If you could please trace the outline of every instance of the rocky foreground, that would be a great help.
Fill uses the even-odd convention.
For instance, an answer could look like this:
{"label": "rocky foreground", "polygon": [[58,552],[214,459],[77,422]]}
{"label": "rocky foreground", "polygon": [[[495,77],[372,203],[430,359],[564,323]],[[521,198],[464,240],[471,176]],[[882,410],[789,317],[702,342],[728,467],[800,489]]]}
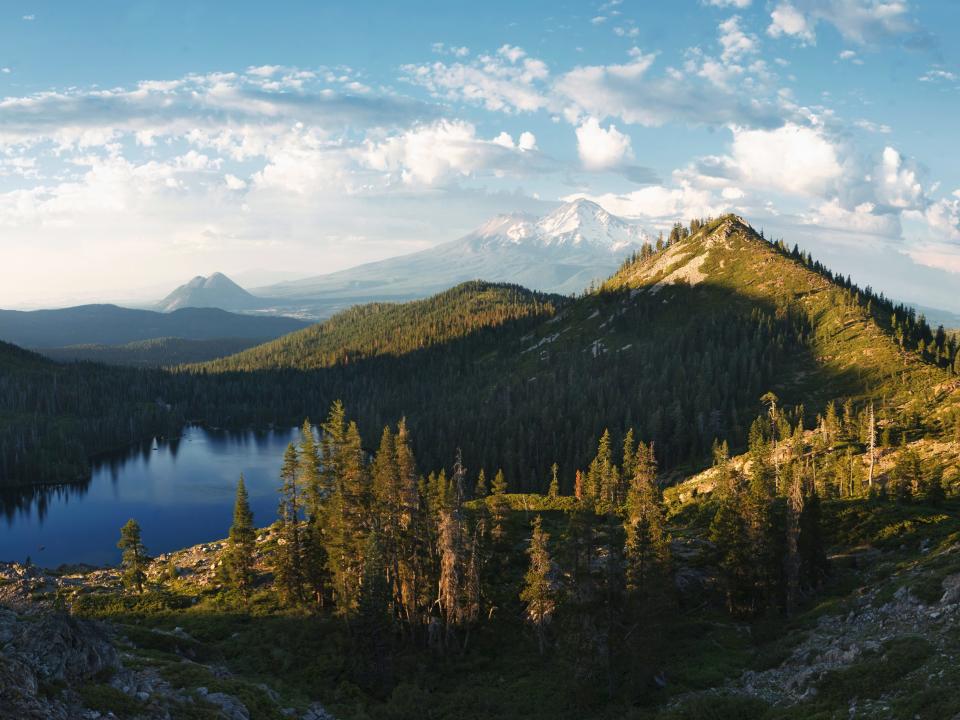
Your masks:
{"label": "rocky foreground", "polygon": [[[179,627],[168,633],[157,629],[133,628],[105,620],[84,619],[71,615],[71,607],[81,595],[118,596],[123,592],[118,569],[81,567],[50,570],[14,563],[0,563],[0,720],[90,720],[115,717],[142,720],[178,720],[182,718],[237,720],[255,720],[259,716],[239,696],[199,685],[179,687],[168,681],[156,665],[144,661],[156,647],[169,648],[178,655],[181,667],[172,668],[192,677],[210,677],[218,683],[247,688],[225,665],[192,657],[195,641]],[[179,590],[200,592],[214,582],[224,543],[210,543],[154,558],[147,576],[156,581],[174,576]],[[310,703],[303,707],[285,707],[280,695],[267,685],[259,682],[249,688],[274,706],[278,715],[303,720],[333,720],[320,703]],[[261,546],[271,538],[267,530],[258,539]]]}

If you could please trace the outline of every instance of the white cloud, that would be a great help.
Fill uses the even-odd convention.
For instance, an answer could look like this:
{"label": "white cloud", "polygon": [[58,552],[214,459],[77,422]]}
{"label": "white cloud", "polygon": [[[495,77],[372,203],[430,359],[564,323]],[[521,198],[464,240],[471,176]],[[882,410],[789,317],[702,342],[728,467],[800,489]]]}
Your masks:
{"label": "white cloud", "polygon": [[941,81],[952,82],[957,80],[958,76],[953,72],[934,67],[926,72],[918,78],[922,82],[937,82]]}
{"label": "white cloud", "polygon": [[960,199],[955,197],[940,199],[930,204],[924,214],[924,218],[931,228],[948,239],[955,241],[960,240]]}
{"label": "white cloud", "polygon": [[836,148],[819,129],[788,123],[782,127],[772,130],[756,130],[735,128],[731,154],[731,163],[738,178],[755,187],[763,187],[783,192],[804,195],[822,195],[841,177],[842,171]]}
{"label": "white cloud", "polygon": [[856,127],[872,133],[888,134],[892,132],[892,128],[888,125],[874,122],[866,119],[858,119],[853,123]]}
{"label": "white cloud", "polygon": [[33,14],[27,14],[29,15],[24,15],[22,16],[22,20],[27,21],[31,21],[35,20],[36,16]]}
{"label": "white cloud", "polygon": [[224,181],[228,189],[233,190],[242,190],[247,187],[247,183],[233,174],[228,173],[224,175]]}
{"label": "white cloud", "polygon": [[790,36],[805,42],[815,42],[814,29],[808,18],[789,2],[782,2],[775,7],[771,13],[771,22],[767,29],[767,33],[772,37]]}
{"label": "white cloud", "polygon": [[483,55],[468,63],[451,63],[437,62],[427,65],[403,65],[405,80],[425,88],[437,97],[482,105],[488,110],[510,112],[516,111],[527,112],[535,111],[547,106],[548,100],[541,86],[550,74],[545,63],[535,58],[528,58],[522,48],[504,45],[497,52],[496,56]]}
{"label": "white cloud", "polygon": [[740,9],[744,9],[750,6],[752,0],[703,0],[706,5],[717,7],[734,7]]}
{"label": "white cloud", "polygon": [[924,193],[923,188],[918,178],[918,171],[913,164],[905,160],[897,150],[887,145],[883,151],[880,163],[876,172],[876,193],[879,200],[887,205],[901,209],[914,209],[920,207],[924,202]]}
{"label": "white cloud", "polygon": [[719,24],[720,35],[719,40],[723,49],[721,57],[724,62],[728,63],[739,60],[746,55],[756,53],[758,42],[756,36],[744,32],[740,25],[740,16],[733,16]]}
{"label": "white cloud", "polygon": [[877,213],[875,204],[868,202],[861,203],[850,210],[842,207],[838,199],[834,198],[816,206],[813,211],[805,218],[807,222],[825,229],[872,235],[890,239],[899,238],[902,232],[899,215],[890,213]]}
{"label": "white cloud", "polygon": [[816,39],[815,29],[818,23],[824,22],[833,26],[845,39],[862,44],[878,42],[907,33],[915,33],[919,28],[909,17],[910,6],[906,0],[785,0],[777,4],[771,13],[771,21],[767,31],[772,37],[789,36],[806,43],[814,43]]}
{"label": "white cloud", "polygon": [[586,119],[576,130],[578,154],[585,168],[589,170],[601,170],[614,168],[623,165],[625,161],[633,157],[630,137],[618,131],[614,125],[610,125],[607,129],[602,128],[597,119],[591,117]]}
{"label": "white cloud", "polygon": [[381,141],[367,141],[357,156],[365,166],[397,178],[407,185],[434,185],[460,177],[467,177],[479,173],[523,172],[525,154],[535,148],[536,140],[532,133],[521,134],[519,147],[505,131],[490,141],[478,138],[475,127],[468,122],[443,120],[432,125],[419,127]]}
{"label": "white cloud", "polygon": [[505,44],[498,49],[497,54],[504,57],[512,63],[515,64],[521,59],[526,56],[526,52],[521,47],[510,46],[509,44]]}
{"label": "white cloud", "polygon": [[[433,116],[436,110],[421,103],[397,96],[365,97],[341,88],[354,79],[346,75],[337,76],[335,88],[310,74],[267,66],[247,74],[221,73],[191,75],[175,80],[142,82],[132,88],[100,89],[74,89],[0,98],[0,143],[8,145],[33,145],[49,141],[61,147],[100,146],[131,134],[154,139],[189,136],[246,137],[246,147],[253,147],[251,138],[277,135],[299,121],[338,132],[345,128],[396,127]],[[262,150],[264,141],[255,144]]]}
{"label": "white cloud", "polygon": [[735,124],[769,126],[779,124],[780,110],[764,100],[737,89],[726,87],[710,77],[706,83],[698,78],[707,76],[702,66],[692,61],[686,71],[668,67],[663,75],[653,76],[651,69],[656,59],[656,53],[645,53],[635,48],[631,53],[631,61],[621,64],[577,67],[559,78],[554,88],[558,103],[564,104],[564,115],[572,124],[587,116],[599,118],[618,117],[626,123],[657,127],[671,121],[699,125],[718,125]]}
{"label": "white cloud", "polygon": [[716,198],[709,191],[696,188],[685,181],[674,187],[652,185],[628,193],[618,194],[614,193],[598,194],[579,193],[565,197],[564,201],[583,197],[598,203],[608,211],[617,215],[635,218],[642,218],[665,223],[673,222],[680,218],[717,216],[729,210],[730,206],[728,202]]}

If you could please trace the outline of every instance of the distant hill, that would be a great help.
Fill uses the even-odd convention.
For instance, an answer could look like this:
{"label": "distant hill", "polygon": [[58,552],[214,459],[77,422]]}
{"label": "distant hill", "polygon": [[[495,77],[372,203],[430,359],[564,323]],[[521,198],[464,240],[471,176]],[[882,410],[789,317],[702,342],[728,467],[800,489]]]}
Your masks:
{"label": "distant hill", "polygon": [[268,340],[306,327],[309,323],[291,318],[241,315],[214,308],[186,308],[168,313],[132,309],[111,305],[85,305],[63,309],[27,311],[0,310],[0,340],[29,348],[59,348],[75,345],[120,345],[137,341],[174,337],[192,340],[239,338]]}
{"label": "distant hill", "polygon": [[497,216],[465,237],[419,252],[367,264],[330,274],[254,289],[255,294],[280,301],[294,299],[334,304],[345,299],[354,301],[403,300],[429,296],[463,282],[476,279],[517,284],[538,291],[566,294],[583,291],[592,281],[606,278],[615,270],[622,259],[639,249],[648,236],[645,230],[633,222],[610,214],[597,204],[586,200],[578,200],[565,204],[542,218],[520,215]]}
{"label": "distant hill", "polygon": [[44,356],[61,362],[78,361],[97,362],[106,364],[145,367],[157,367],[207,361],[237,353],[254,346],[261,342],[256,339],[232,338],[203,339],[199,340],[168,337],[133,342],[120,345],[101,345],[95,344],[79,345],[57,348],[46,348],[41,351]]}
{"label": "distant hill", "polygon": [[170,312],[184,308],[218,308],[231,311],[259,309],[266,301],[251,294],[235,283],[222,273],[216,272],[208,277],[197,276],[177,288],[158,303],[157,309],[162,312]]}
{"label": "distant hill", "polygon": [[350,308],[325,321],[230,357],[211,362],[207,366],[216,370],[275,369],[282,368],[315,369],[356,362],[363,359],[385,355],[396,356],[453,342],[466,336],[513,322],[551,316],[566,299],[532,291],[513,285],[470,281],[426,299],[397,304],[373,303]]}

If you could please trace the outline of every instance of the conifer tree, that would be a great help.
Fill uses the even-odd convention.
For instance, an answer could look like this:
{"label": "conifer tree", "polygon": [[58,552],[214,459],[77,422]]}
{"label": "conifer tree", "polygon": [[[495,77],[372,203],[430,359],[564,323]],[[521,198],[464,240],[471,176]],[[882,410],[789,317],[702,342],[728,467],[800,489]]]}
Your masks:
{"label": "conifer tree", "polygon": [[637,450],[633,476],[627,496],[624,526],[626,538],[626,579],[628,593],[642,606],[653,596],[653,590],[664,588],[670,569],[670,539],[667,531],[662,499],[656,480],[656,462],[652,446],[648,447],[641,444]]}
{"label": "conifer tree", "polygon": [[[438,531],[438,553],[440,557],[440,569],[437,604],[443,615],[445,630],[445,646],[450,647],[456,643],[456,632],[463,619],[462,591],[465,573],[464,527],[460,503],[461,493],[454,492],[451,504],[440,509]],[[455,472],[455,479],[460,475]]]}
{"label": "conifer tree", "polygon": [[412,635],[419,624],[421,597],[424,593],[426,571],[423,556],[430,544],[428,538],[422,498],[419,490],[416,461],[410,445],[410,437],[405,419],[400,419],[394,439],[397,480],[399,487],[400,508],[399,528],[397,605]]}
{"label": "conifer tree", "polygon": [[721,476],[715,492],[718,496],[718,506],[710,527],[709,538],[716,548],[719,558],[719,568],[728,611],[735,616],[748,617],[754,613],[753,551],[749,541],[746,524],[740,508],[742,497],[742,480],[735,470],[726,463],[720,466]]}
{"label": "conifer tree", "polygon": [[789,615],[795,611],[799,599],[801,575],[801,559],[799,542],[801,529],[801,516],[804,504],[801,474],[791,465],[787,480],[789,482],[787,500],[786,537],[787,554],[785,559],[786,567],[786,610]]}
{"label": "conifer tree", "polygon": [[297,482],[298,472],[298,460],[296,448],[291,442],[286,449],[281,470],[281,481],[277,546],[275,558],[275,581],[282,601],[288,604],[303,602],[302,548],[301,543],[300,527],[302,496]]}
{"label": "conifer tree", "polygon": [[335,448],[337,469],[333,494],[327,508],[325,523],[328,563],[338,615],[351,616],[357,609],[363,574],[362,556],[372,525],[371,511],[372,497],[369,474],[364,462],[361,438],[356,423],[351,421],[347,426],[338,447],[331,441],[331,447]]}
{"label": "conifer tree", "polygon": [[231,586],[240,592],[244,597],[248,596],[254,581],[254,555],[256,534],[243,475],[241,474],[237,485],[232,524],[229,531],[225,562],[227,578]]}
{"label": "conifer tree", "polygon": [[303,504],[307,522],[301,538],[303,578],[310,591],[314,601],[319,606],[323,605],[329,581],[328,565],[324,534],[324,504],[328,499],[332,489],[324,472],[321,457],[322,448],[316,441],[313,428],[309,420],[305,420],[301,429],[301,438],[297,453],[298,469],[298,482],[304,496]]}
{"label": "conifer tree", "polygon": [[377,530],[371,530],[363,549],[363,576],[355,621],[351,623],[351,634],[360,664],[359,681],[362,686],[375,693],[382,692],[391,686],[392,662],[390,643],[391,625],[390,608],[391,592],[387,579],[387,560],[381,548]]}
{"label": "conifer tree", "polygon": [[533,519],[531,540],[527,552],[530,559],[529,567],[524,578],[524,585],[519,598],[525,603],[527,620],[534,628],[537,636],[540,655],[545,652],[546,642],[546,627],[551,622],[556,606],[556,592],[555,585],[551,577],[552,565],[548,547],[549,534],[543,531],[541,518],[539,514]]}
{"label": "conifer tree", "polygon": [[505,495],[507,491],[507,482],[502,469],[498,469],[492,485],[492,492],[488,499],[488,505],[491,515],[492,524],[491,535],[497,541],[501,540],[504,536],[505,532],[503,524],[509,510],[509,505],[506,499]]}
{"label": "conifer tree", "polygon": [[137,521],[131,518],[121,529],[120,539],[117,545],[122,551],[122,573],[121,578],[126,589],[135,588],[137,593],[142,593],[144,584],[146,580],[146,570],[149,560],[141,538],[141,529]]}
{"label": "conifer tree", "polygon": [[551,478],[548,490],[548,497],[555,498],[559,496],[558,463],[553,463],[551,467]]}
{"label": "conifer tree", "polygon": [[481,468],[479,472],[474,491],[474,498],[482,499],[486,497],[488,492],[488,488],[485,473],[485,471]]}

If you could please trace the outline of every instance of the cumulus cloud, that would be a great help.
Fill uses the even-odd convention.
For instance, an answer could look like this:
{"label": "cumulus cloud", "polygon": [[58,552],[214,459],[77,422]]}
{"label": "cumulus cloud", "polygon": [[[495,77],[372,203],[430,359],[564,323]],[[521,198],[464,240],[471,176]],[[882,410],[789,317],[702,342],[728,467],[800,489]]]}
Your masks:
{"label": "cumulus cloud", "polygon": [[489,172],[496,174],[509,170],[522,173],[530,156],[529,152],[535,148],[536,140],[532,133],[523,133],[516,144],[506,132],[490,140],[478,138],[475,126],[467,122],[443,120],[430,126],[418,127],[378,142],[368,141],[356,155],[366,167],[394,176],[407,185],[432,185],[460,177]]}
{"label": "cumulus cloud", "polygon": [[841,177],[842,169],[835,146],[819,129],[788,123],[782,127],[773,130],[735,129],[731,152],[730,165],[738,179],[755,187],[765,187],[783,192],[806,195],[822,195]]}
{"label": "cumulus cloud", "polygon": [[704,4],[711,6],[724,8],[725,7],[734,7],[740,9],[745,9],[751,5],[752,0],[704,0]]}
{"label": "cumulus cloud", "polygon": [[576,130],[578,154],[585,168],[589,170],[601,170],[614,168],[623,165],[625,161],[633,157],[630,137],[618,131],[612,123],[606,130],[601,126],[597,119],[592,117],[586,119]]}
{"label": "cumulus cloud", "polygon": [[694,187],[689,183],[683,182],[674,187],[654,185],[626,193],[611,193],[599,194],[579,193],[563,198],[568,201],[582,197],[596,202],[612,213],[627,217],[645,219],[656,222],[669,223],[681,218],[717,216],[729,210],[731,206],[728,201],[716,197],[710,191]]}

